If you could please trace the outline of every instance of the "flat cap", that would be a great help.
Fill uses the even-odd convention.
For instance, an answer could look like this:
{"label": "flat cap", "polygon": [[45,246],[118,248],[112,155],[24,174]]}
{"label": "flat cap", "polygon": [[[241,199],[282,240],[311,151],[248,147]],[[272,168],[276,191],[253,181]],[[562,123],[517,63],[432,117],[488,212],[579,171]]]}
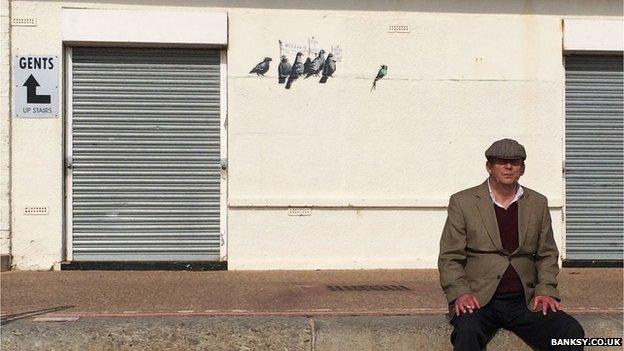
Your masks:
{"label": "flat cap", "polygon": [[511,139],[502,139],[494,142],[485,152],[486,158],[517,159],[522,159],[523,161],[526,159],[526,155],[525,148],[520,144],[516,141]]}

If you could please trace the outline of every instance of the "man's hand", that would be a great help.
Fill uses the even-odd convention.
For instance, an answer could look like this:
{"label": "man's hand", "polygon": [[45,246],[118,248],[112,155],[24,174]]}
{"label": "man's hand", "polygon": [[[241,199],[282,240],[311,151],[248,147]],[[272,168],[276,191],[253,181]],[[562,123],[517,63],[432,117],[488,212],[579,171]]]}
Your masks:
{"label": "man's hand", "polygon": [[460,315],[462,313],[473,313],[474,310],[480,308],[480,304],[476,296],[469,294],[462,294],[454,301],[456,315]]}
{"label": "man's hand", "polygon": [[533,303],[532,307],[533,311],[538,311],[541,306],[543,315],[547,314],[548,309],[550,309],[554,312],[561,309],[560,304],[557,300],[550,296],[539,295],[534,297]]}

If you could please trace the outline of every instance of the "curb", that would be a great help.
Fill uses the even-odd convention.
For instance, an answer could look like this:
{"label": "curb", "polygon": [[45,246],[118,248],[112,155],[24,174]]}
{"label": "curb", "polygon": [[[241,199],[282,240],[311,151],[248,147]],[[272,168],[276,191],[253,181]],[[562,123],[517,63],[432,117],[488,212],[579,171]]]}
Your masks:
{"label": "curb", "polygon": [[[101,312],[88,312],[54,313],[44,314],[40,317],[53,318],[94,317],[164,317],[168,316],[177,317],[320,317],[343,316],[412,316],[435,315],[446,315],[447,309],[400,309],[378,310],[373,311],[360,309],[347,310],[313,309],[311,310],[291,310],[287,311],[271,310],[205,310],[201,311],[191,310],[169,311],[134,311],[112,312],[105,311]],[[570,308],[564,310],[566,313],[580,315],[588,315],[595,314],[606,315],[624,314],[624,309],[620,308],[611,309],[597,308]]]}
{"label": "curb", "polygon": [[[3,324],[1,346],[5,351],[43,350],[83,351],[88,350],[224,350],[264,351],[287,350],[291,351],[404,350],[447,351],[451,349],[450,338],[452,328],[443,315],[383,316],[348,316],[302,317],[290,316],[282,317],[241,315],[233,317],[197,318],[190,314],[196,312],[184,311],[185,315],[174,316],[167,318],[141,316],[136,313],[120,314],[124,317],[80,318],[37,317],[42,321],[24,318]],[[611,338],[622,338],[622,319],[594,314],[576,315],[588,337]],[[488,346],[488,350],[505,350],[530,351],[529,347],[510,331],[500,330]],[[236,311],[233,313],[246,313],[259,311]]]}

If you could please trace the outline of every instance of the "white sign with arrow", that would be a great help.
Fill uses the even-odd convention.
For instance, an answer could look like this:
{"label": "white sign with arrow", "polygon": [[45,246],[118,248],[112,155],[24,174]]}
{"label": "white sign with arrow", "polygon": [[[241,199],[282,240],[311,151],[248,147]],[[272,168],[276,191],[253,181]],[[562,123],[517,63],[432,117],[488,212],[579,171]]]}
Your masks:
{"label": "white sign with arrow", "polygon": [[60,63],[57,56],[15,56],[13,69],[14,73],[14,92],[13,117],[50,117],[54,118],[59,116],[59,93],[58,84],[59,80],[58,76]]}

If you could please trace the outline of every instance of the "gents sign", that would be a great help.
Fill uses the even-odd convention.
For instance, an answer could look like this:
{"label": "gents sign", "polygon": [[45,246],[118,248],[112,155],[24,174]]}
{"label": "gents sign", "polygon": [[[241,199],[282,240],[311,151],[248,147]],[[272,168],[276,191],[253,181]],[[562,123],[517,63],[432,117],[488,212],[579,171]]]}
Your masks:
{"label": "gents sign", "polygon": [[14,92],[13,117],[59,117],[58,68],[60,64],[57,56],[32,56],[16,56],[14,60]]}

